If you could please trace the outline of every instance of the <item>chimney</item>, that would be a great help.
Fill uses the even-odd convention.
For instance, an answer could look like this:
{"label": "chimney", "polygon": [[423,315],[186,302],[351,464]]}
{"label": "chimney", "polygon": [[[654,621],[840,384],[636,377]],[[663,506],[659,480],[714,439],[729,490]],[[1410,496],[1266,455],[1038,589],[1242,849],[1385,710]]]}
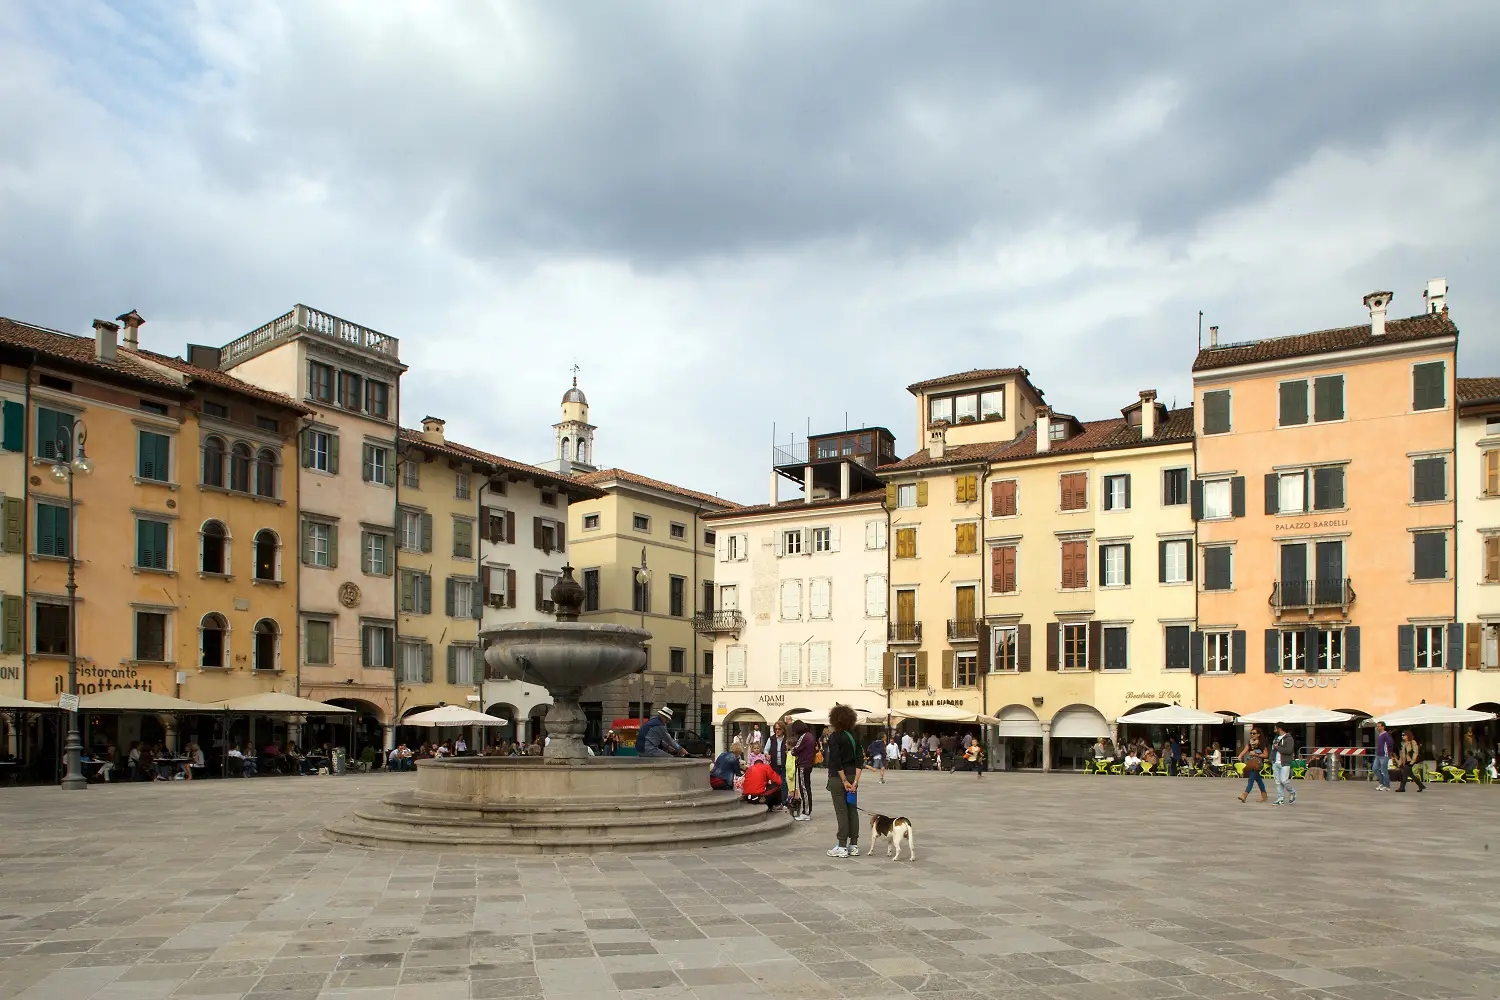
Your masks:
{"label": "chimney", "polygon": [[122,340],[122,345],[126,350],[135,351],[139,350],[139,328],[143,325],[144,319],[133,309],[128,312],[117,317],[117,321],[124,324],[125,330]]}
{"label": "chimney", "polygon": [[779,501],[779,474],[773,469],[770,473],[769,496],[769,506],[774,507],[778,505]]}
{"label": "chimney", "polygon": [[1209,347],[1217,347],[1218,343],[1218,334],[1219,328],[1216,324],[1209,327],[1210,337]]}
{"label": "chimney", "polygon": [[928,447],[929,457],[935,460],[943,458],[945,453],[946,433],[946,423],[940,421],[928,427]]}
{"label": "chimney", "polygon": [[95,332],[95,352],[97,360],[112,362],[116,360],[117,352],[117,336],[119,328],[117,324],[105,320],[95,319],[93,325]]}
{"label": "chimney", "polygon": [[440,445],[444,443],[444,431],[445,421],[428,415],[422,419],[422,434],[423,440],[429,443]]}
{"label": "chimney", "polygon": [[1430,314],[1446,314],[1447,310],[1446,298],[1447,288],[1446,278],[1436,278],[1429,281],[1423,295],[1426,305],[1426,311]]}
{"label": "chimney", "polygon": [[1043,453],[1049,450],[1050,444],[1050,409],[1044,405],[1036,408],[1036,453]]}
{"label": "chimney", "polygon": [[1157,395],[1155,390],[1141,390],[1139,394],[1142,406],[1140,431],[1142,440],[1147,440],[1154,437],[1156,429],[1157,406],[1156,401]]}
{"label": "chimney", "polygon": [[1393,293],[1386,291],[1376,291],[1364,296],[1363,301],[1369,310],[1371,325],[1371,338],[1378,338],[1384,336],[1385,331],[1387,307],[1393,297]]}

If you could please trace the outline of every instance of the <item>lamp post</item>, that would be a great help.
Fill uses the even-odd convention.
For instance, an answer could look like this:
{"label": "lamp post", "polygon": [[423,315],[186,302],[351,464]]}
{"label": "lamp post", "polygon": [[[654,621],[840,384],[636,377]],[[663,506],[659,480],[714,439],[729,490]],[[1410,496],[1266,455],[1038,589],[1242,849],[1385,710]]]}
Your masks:
{"label": "lamp post", "polygon": [[[647,588],[651,578],[651,574],[647,564],[647,554],[646,547],[642,546],[640,566],[633,572],[638,588],[642,631],[645,631],[646,613],[649,594]],[[649,659],[638,675],[640,679],[638,705],[643,719],[646,714],[645,707],[644,695],[646,680],[646,673],[649,669]]]}
{"label": "lamp post", "polygon": [[[68,693],[77,699],[77,678],[76,577],[74,491],[74,473],[90,473],[91,467],[84,450],[87,430],[80,420],[70,424],[59,425],[55,442],[55,454],[52,473],[56,480],[66,483],[68,528],[67,545],[68,570],[67,585],[69,615],[68,634]],[[68,730],[64,749],[66,770],[61,785],[65,790],[86,790],[87,782],[81,770],[82,743],[79,725],[80,714],[76,707],[68,715]]]}

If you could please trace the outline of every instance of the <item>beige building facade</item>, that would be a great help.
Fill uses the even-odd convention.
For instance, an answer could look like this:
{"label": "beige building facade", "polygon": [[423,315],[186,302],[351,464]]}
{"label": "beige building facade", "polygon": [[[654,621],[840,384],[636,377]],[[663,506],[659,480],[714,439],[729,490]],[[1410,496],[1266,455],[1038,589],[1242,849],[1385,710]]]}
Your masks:
{"label": "beige building facade", "polygon": [[1464,670],[1458,675],[1458,706],[1500,712],[1500,613],[1500,378],[1457,378],[1458,427],[1454,458],[1458,523],[1456,553],[1458,593],[1458,618],[1465,630]]}

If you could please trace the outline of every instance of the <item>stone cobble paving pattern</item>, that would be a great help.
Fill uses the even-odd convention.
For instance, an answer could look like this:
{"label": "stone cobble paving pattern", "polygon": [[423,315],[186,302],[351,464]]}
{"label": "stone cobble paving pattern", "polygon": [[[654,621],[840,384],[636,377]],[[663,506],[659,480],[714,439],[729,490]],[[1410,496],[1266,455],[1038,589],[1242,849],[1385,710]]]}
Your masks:
{"label": "stone cobble paving pattern", "polygon": [[834,861],[822,853],[832,843],[826,807],[786,836],[738,848],[591,857],[496,857],[368,851],[325,842],[322,823],[413,780],[404,774],[94,787],[79,794],[44,788],[0,789],[0,1000],[160,1000],[164,998],[298,1000],[724,1000],[845,998],[947,1000],[1252,1000],[1435,1000],[1500,996],[1500,878],[1496,872],[1500,787],[1435,787],[1424,793],[1377,795],[1369,785],[1306,783],[1295,807],[1237,803],[1238,785],[1204,779],[898,773],[862,789],[862,806],[914,819],[918,862],[888,862],[883,843],[873,857]]}

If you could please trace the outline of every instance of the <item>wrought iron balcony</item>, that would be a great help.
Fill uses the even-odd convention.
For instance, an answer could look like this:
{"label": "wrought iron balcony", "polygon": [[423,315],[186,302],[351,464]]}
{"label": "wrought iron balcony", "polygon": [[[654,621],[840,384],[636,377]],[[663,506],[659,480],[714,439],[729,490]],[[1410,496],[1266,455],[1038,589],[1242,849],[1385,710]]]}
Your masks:
{"label": "wrought iron balcony", "polygon": [[739,610],[719,610],[695,614],[692,621],[695,632],[706,635],[723,634],[738,635],[745,625],[745,620]]}
{"label": "wrought iron balcony", "polygon": [[920,643],[922,639],[922,626],[921,622],[894,621],[888,623],[888,641],[894,643]]}
{"label": "wrought iron balcony", "polygon": [[1323,608],[1338,608],[1347,609],[1356,598],[1350,578],[1337,577],[1329,579],[1280,581],[1274,584],[1269,601],[1272,608],[1279,613],[1288,610],[1311,610]]}
{"label": "wrought iron balcony", "polygon": [[949,640],[954,642],[967,641],[977,641],[979,620],[973,619],[949,619],[947,623],[947,635]]}

